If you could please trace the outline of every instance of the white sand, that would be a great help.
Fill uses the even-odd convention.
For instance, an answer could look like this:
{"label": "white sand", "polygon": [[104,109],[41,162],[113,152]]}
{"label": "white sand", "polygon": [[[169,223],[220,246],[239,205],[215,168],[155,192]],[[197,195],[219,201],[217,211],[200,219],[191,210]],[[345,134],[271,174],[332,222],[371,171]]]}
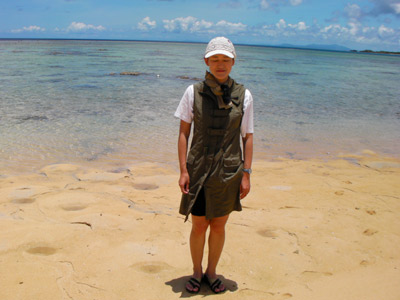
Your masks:
{"label": "white sand", "polygon": [[[191,223],[183,223],[183,217],[178,214],[180,195],[177,183],[179,173],[165,166],[148,163],[134,166],[118,173],[89,169],[74,165],[50,165],[35,174],[0,178],[0,300],[55,299],[176,299],[189,296],[184,290],[184,285],[191,272],[191,263],[188,241]],[[272,162],[254,161],[251,194],[243,201],[244,211],[231,214],[227,229],[227,239],[218,270],[229,290],[217,299],[251,299],[400,300],[400,162],[365,152],[364,156],[351,157],[353,163],[342,158],[331,162],[284,160]],[[197,297],[213,294],[205,285]]]}

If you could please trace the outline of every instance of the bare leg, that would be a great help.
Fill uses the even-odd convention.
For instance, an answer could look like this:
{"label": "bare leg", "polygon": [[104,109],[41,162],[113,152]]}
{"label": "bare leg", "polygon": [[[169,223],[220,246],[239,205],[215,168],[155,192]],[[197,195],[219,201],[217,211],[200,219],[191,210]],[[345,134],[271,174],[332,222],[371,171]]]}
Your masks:
{"label": "bare leg", "polygon": [[[210,233],[208,243],[209,243],[209,247],[208,266],[206,272],[207,276],[212,283],[217,277],[216,272],[216,268],[222,252],[225,240],[225,226],[230,215],[228,215],[221,217],[212,219],[210,222]],[[222,284],[221,289],[217,289],[217,292],[226,289]]]}
{"label": "bare leg", "polygon": [[[207,229],[211,221],[206,220],[204,216],[201,217],[192,215],[192,228],[190,238],[190,246],[191,254],[193,265],[193,277],[200,281],[203,275],[202,270],[202,262],[205,243],[205,238]],[[187,283],[187,287],[190,291],[192,289]],[[193,290],[196,291],[198,290]]]}

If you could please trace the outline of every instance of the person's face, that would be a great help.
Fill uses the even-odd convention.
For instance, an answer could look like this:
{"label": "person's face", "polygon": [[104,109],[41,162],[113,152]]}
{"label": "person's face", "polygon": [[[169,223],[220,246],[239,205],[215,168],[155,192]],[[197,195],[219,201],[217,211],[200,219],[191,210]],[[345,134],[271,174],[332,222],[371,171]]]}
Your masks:
{"label": "person's face", "polygon": [[227,81],[232,68],[235,62],[235,60],[227,56],[220,54],[218,54],[204,59],[207,66],[209,66],[210,71],[218,81],[220,83],[224,83]]}

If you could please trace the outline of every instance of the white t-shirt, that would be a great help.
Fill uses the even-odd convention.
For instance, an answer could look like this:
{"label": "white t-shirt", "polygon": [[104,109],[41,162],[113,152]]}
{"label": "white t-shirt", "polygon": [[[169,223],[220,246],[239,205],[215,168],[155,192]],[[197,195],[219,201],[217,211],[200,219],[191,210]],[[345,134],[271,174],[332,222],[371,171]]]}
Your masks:
{"label": "white t-shirt", "polygon": [[[194,101],[194,88],[191,84],[186,90],[184,94],[174,115],[176,117],[188,123],[192,123],[194,115],[193,109]],[[244,114],[242,119],[241,128],[241,133],[242,137],[245,137],[247,133],[254,133],[253,114],[253,99],[250,91],[246,89],[245,94],[243,108]]]}

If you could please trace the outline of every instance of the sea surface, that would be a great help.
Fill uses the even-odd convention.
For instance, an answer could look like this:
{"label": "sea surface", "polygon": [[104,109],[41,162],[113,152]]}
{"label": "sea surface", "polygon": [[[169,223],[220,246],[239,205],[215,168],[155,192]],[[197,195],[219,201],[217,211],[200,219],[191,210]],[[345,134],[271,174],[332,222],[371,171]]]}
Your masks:
{"label": "sea surface", "polygon": [[[103,166],[116,170],[128,165],[145,161],[177,165],[176,147],[179,122],[173,115],[186,87],[204,77],[206,67],[202,58],[206,44],[157,42],[40,40],[0,40],[0,175],[35,171],[46,165],[54,163],[73,163]],[[358,154],[366,149],[387,156],[400,158],[400,56],[395,56],[249,46],[236,46],[238,57],[231,76],[250,90],[254,98],[255,139],[254,150],[256,159],[271,159],[286,157],[298,159],[317,158],[333,158],[342,153]],[[122,72],[137,72],[137,75],[121,75]]]}

